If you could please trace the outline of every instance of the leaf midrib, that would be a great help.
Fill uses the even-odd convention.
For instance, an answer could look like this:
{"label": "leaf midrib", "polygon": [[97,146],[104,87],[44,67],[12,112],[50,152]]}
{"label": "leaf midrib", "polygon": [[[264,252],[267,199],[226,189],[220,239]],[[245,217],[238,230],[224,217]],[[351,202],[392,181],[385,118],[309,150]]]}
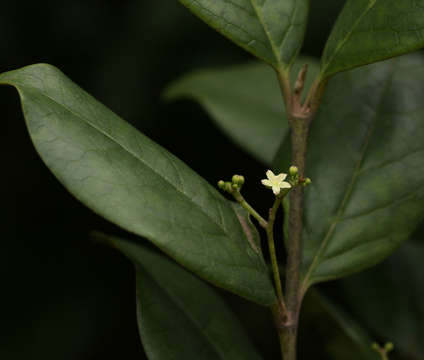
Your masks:
{"label": "leaf midrib", "polygon": [[114,137],[96,126],[83,116],[63,104],[62,104],[52,97],[48,95],[39,89],[35,87],[24,85],[19,85],[19,86],[11,84],[13,86],[36,90],[41,94],[53,102],[66,110],[85,123],[115,143],[132,156],[142,163],[153,172],[166,181],[172,187],[179,193],[189,200],[192,204],[196,205],[207,218],[217,225],[224,235],[229,236],[226,232],[223,226],[217,222],[197,203],[192,200],[185,192],[181,190],[174,184],[165,176],[158,172],[147,163],[144,160],[128,149],[122,144],[117,141]]}
{"label": "leaf midrib", "polygon": [[210,347],[218,356],[218,358],[225,360],[226,359],[225,355],[220,350],[211,339],[209,335],[203,329],[199,324],[195,317],[191,316],[189,312],[182,306],[174,294],[165,287],[163,287],[159,281],[148,271],[146,270],[145,266],[138,263],[139,268],[142,268],[143,273],[151,279],[158,287],[168,298],[182,313],[193,325],[198,331],[200,333],[206,338],[206,342]]}
{"label": "leaf midrib", "polygon": [[255,0],[250,0],[251,5],[255,12],[259,22],[263,29],[266,35],[271,46],[272,51],[275,57],[276,61],[279,65],[281,64],[279,54],[278,48],[276,48],[276,44],[274,44],[274,42],[272,38],[269,30],[263,18],[262,13]]}
{"label": "leaf midrib", "polygon": [[314,270],[319,266],[319,262],[323,253],[324,253],[336,227],[342,219],[342,215],[345,210],[346,205],[349,200],[354,187],[360,174],[360,170],[372,136],[374,132],[377,123],[380,118],[381,109],[385,98],[385,96],[388,91],[393,80],[395,63],[393,62],[390,71],[390,75],[387,80],[387,83],[383,89],[380,101],[374,117],[370,125],[358,160],[356,164],[348,186],[337,210],[336,215],[322,241],[311,263],[302,283],[302,288],[306,290],[311,285],[309,282],[312,277]]}
{"label": "leaf midrib", "polygon": [[364,11],[357,19],[353,25],[351,29],[345,36],[342,41],[338,44],[331,57],[327,60],[326,64],[323,69],[322,68],[321,74],[326,74],[326,72],[328,68],[334,59],[344,46],[348,40],[349,40],[353,33],[356,28],[362,20],[375,5],[377,4],[378,0],[370,0],[370,2],[366,9]]}
{"label": "leaf midrib", "polygon": [[[221,17],[221,18],[225,23],[233,26],[239,29],[248,35],[253,39],[254,37],[245,29],[241,27],[240,26],[226,20],[225,18]],[[198,0],[192,0],[192,2],[198,5],[198,7],[204,10],[209,13],[213,16],[218,18],[218,15],[213,12],[209,9],[201,4]],[[255,39],[255,41],[257,41],[264,45],[266,48],[267,44],[266,43],[259,39]],[[220,32],[221,31],[217,26],[213,26],[211,27],[215,27],[216,30]],[[235,6],[235,5],[230,2],[231,4]],[[193,11],[194,13],[196,12],[194,11]],[[179,0],[181,1],[183,0]]]}

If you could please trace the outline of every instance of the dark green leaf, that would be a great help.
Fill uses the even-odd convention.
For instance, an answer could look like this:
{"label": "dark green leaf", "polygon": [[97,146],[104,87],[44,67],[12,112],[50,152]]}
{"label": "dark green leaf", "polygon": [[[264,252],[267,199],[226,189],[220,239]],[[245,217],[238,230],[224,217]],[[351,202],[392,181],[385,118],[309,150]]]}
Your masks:
{"label": "dark green leaf", "polygon": [[[423,149],[424,129],[422,100],[424,96],[424,58],[415,54],[403,57],[340,74],[330,82],[320,110],[313,124],[307,161],[307,176],[312,178],[312,184],[305,191],[305,207],[303,243],[302,275],[304,279],[304,289],[314,283],[342,277],[378,263],[390,254],[412,233],[424,216],[424,164]],[[280,168],[286,168],[288,164],[280,163]]]}
{"label": "dark green leaf", "polygon": [[171,256],[188,268],[215,284],[259,303],[271,304],[275,297],[272,285],[262,258],[259,253],[252,248],[230,203],[213,188],[178,159],[137,131],[73,83],[53,66],[39,64],[0,75],[0,83],[13,85],[19,90],[27,125],[34,144],[45,163],[70,192],[95,212],[125,229],[149,239]]}
{"label": "dark green leaf", "polygon": [[133,261],[136,267],[137,309],[137,318],[142,342],[149,359],[154,360],[208,359],[257,360],[262,359],[253,347],[239,321],[213,289],[190,273],[164,257],[140,246],[119,238],[108,237],[107,241],[124,253]]}
{"label": "dark green leaf", "polygon": [[[323,316],[323,320],[325,321],[332,320],[336,326],[337,338],[336,336],[337,342],[341,341],[344,337],[344,342],[348,344],[351,349],[349,352],[350,354],[346,354],[347,348],[341,348],[337,346],[335,342],[329,344],[330,351],[334,354],[340,352],[346,359],[351,354],[353,359],[362,360],[378,360],[379,357],[375,351],[371,347],[373,340],[361,325],[347,313],[342,307],[335,303],[327,297],[317,291],[313,291],[309,294],[321,310]],[[340,356],[335,358],[337,359],[341,357]]]}
{"label": "dark green leaf", "polygon": [[322,61],[322,76],[327,77],[341,71],[404,54],[424,47],[424,0],[348,0],[335,25],[325,48]]}
{"label": "dark green leaf", "polygon": [[[165,94],[166,99],[174,99],[184,97],[198,101],[206,110],[222,130],[242,148],[259,160],[267,164],[271,163],[280,144],[287,134],[288,130],[288,123],[284,111],[284,106],[282,97],[275,72],[264,64],[256,63],[222,68],[196,71],[185,76],[169,86]],[[319,71],[319,64],[315,58],[301,57],[294,65],[291,72],[294,78],[304,63],[309,65],[307,80],[305,85],[308,89]]]}
{"label": "dark green leaf", "polygon": [[324,295],[322,291],[318,291],[315,287],[308,292],[302,304],[302,313],[300,325],[300,335],[299,342],[305,345],[300,349],[305,359],[312,358],[342,360],[381,360],[380,357],[371,347],[373,340],[361,324],[345,309],[328,297]]}
{"label": "dark green leaf", "polygon": [[361,274],[343,281],[343,287],[347,295],[346,299],[358,316],[366,324],[385,341],[392,341],[395,345],[396,350],[403,354],[407,359],[424,359],[424,274],[423,270],[424,248],[424,237],[420,237],[421,242],[409,242],[402,247],[399,252],[377,267]]}
{"label": "dark green leaf", "polygon": [[183,4],[204,21],[237,44],[279,70],[284,71],[294,60],[302,44],[306,27],[308,4],[308,0],[207,0],[179,0]]}

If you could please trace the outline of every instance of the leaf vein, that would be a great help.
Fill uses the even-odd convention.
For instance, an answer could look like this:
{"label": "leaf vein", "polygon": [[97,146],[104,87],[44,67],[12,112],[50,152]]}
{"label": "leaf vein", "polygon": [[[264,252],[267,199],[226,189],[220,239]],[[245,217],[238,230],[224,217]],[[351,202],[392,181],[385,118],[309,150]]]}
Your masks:
{"label": "leaf vein", "polygon": [[385,96],[389,89],[392,83],[394,75],[394,65],[392,65],[386,84],[382,91],[379,105],[372,120],[370,122],[369,128],[366,136],[356,164],[346,191],[341,201],[334,220],[332,221],[326,234],[325,235],[323,240],[309,267],[308,271],[304,278],[302,286],[305,290],[310,285],[309,281],[315,268],[319,265],[319,262],[327,247],[333,233],[345,210],[345,208],[358,178],[363,161],[372,135],[375,129],[377,123],[380,118],[380,112],[383,106]]}
{"label": "leaf vein", "polygon": [[[227,24],[232,26],[240,30],[246,34],[253,40],[250,41],[256,41],[262,44],[266,47],[269,45],[264,42],[264,41],[255,37],[249,32],[245,29],[238,25],[232,22],[228,21],[228,19],[221,17],[203,5],[197,0],[192,0],[192,2],[196,4],[202,9],[210,14],[216,18],[220,19]],[[247,14],[253,17],[252,15],[243,8],[241,7]],[[227,0],[226,2],[231,4],[232,5],[237,6],[231,2]],[[219,28],[215,27],[217,31],[221,32]],[[239,7],[238,4],[237,7]]]}
{"label": "leaf vein", "polygon": [[331,63],[347,42],[353,34],[355,30],[355,28],[359,25],[362,20],[368,13],[376,4],[379,0],[370,0],[369,4],[362,14],[357,18],[352,27],[350,31],[349,30],[343,39],[337,46],[333,53],[326,63],[326,66],[322,69],[321,73],[325,73],[327,69]]}
{"label": "leaf vein", "polygon": [[209,335],[197,320],[196,318],[191,315],[189,311],[178,301],[178,297],[174,295],[171,291],[169,291],[167,287],[163,287],[159,281],[142,266],[138,265],[144,269],[144,274],[148,276],[170,300],[193,325],[206,339],[206,342],[210,347],[214,353],[218,355],[218,358],[225,359],[225,355],[216,345]]}
{"label": "leaf vein", "polygon": [[343,217],[339,219],[339,222],[350,220],[364,216],[368,215],[374,212],[394,205],[395,204],[400,204],[410,199],[410,198],[414,198],[423,188],[424,190],[424,184],[423,186],[419,186],[414,192],[406,194],[398,198],[391,201],[391,202],[374,208],[361,213]]}
{"label": "leaf vein", "polygon": [[[221,229],[223,234],[228,235],[225,231],[223,225],[218,222],[212,217],[196,202],[187,194],[163,174],[160,173],[135,153],[130,150],[122,144],[117,141],[114,137],[96,126],[91,121],[80,114],[74,111],[65,105],[58,102],[53,98],[44,92],[39,92],[44,96],[49,99],[53,102],[62,107],[75,116],[80,119],[84,122],[107,138],[111,140],[129,154],[142,163],[153,172],[165,180],[172,187],[180,193],[190,200],[190,202],[196,205],[200,210],[203,213],[214,223]],[[37,90],[39,89],[24,85],[19,86],[33,89]]]}

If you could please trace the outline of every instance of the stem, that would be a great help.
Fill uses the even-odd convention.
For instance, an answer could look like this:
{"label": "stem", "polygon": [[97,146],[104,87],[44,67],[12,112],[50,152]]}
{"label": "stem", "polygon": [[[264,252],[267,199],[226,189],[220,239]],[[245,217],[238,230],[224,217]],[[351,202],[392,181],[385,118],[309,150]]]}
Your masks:
{"label": "stem", "polygon": [[280,205],[282,199],[279,195],[275,200],[273,207],[270,209],[269,216],[268,224],[266,230],[268,241],[270,255],[276,291],[277,291],[278,300],[283,312],[285,313],[287,312],[283,293],[281,281],[276,253],[273,229],[277,211]]}
{"label": "stem", "polygon": [[[304,186],[296,186],[290,192],[290,206],[288,222],[289,224],[287,248],[286,281],[285,285],[286,301],[286,308],[284,313],[277,308],[272,308],[279,336],[283,360],[296,360],[297,352],[297,339],[299,315],[303,295],[300,290],[301,241],[302,239]],[[300,179],[304,178],[306,161],[307,142],[310,125],[318,109],[325,85],[318,79],[311,88],[305,103],[300,102],[308,67],[304,66],[299,73],[293,92],[290,87],[289,76],[286,72],[279,73],[278,77],[286,106],[286,112],[291,130],[291,141],[292,165],[297,166]]]}
{"label": "stem", "polygon": [[[302,298],[300,291],[300,275],[301,253],[301,246],[303,211],[303,198],[304,186],[295,186],[290,193],[289,228],[289,237],[287,247],[286,282],[286,288],[288,317],[288,321],[281,330],[280,337],[284,351],[283,356],[284,360],[296,360],[296,350],[298,326],[299,315]],[[291,123],[292,159],[292,164],[298,167],[300,178],[304,177],[306,157],[307,138],[309,130],[309,122],[302,119],[292,119]]]}
{"label": "stem", "polygon": [[280,342],[282,350],[283,359],[286,360],[296,359],[297,353],[297,331],[298,327],[297,324],[293,325],[289,327],[286,327],[284,331],[280,334]]}
{"label": "stem", "polygon": [[[299,305],[299,270],[301,259],[301,243],[303,212],[303,202],[304,186],[295,186],[290,193],[289,228],[289,236],[287,250],[286,290],[288,295],[288,308],[297,312]],[[300,177],[304,178],[306,157],[307,138],[309,130],[309,124],[303,120],[293,119],[291,132],[292,152],[292,164],[298,167]]]}
{"label": "stem", "polygon": [[238,203],[250,214],[256,219],[263,228],[267,229],[268,223],[250,204],[246,201],[239,191],[233,191],[232,194]]}

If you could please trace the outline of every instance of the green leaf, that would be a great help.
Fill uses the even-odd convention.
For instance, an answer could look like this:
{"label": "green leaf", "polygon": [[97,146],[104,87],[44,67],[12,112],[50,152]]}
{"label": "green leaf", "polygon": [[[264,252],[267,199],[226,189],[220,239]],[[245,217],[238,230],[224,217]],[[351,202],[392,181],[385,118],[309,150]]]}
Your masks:
{"label": "green leaf", "polygon": [[[424,244],[408,243],[397,253],[386,262],[376,268],[343,281],[343,288],[347,295],[347,300],[359,318],[383,339],[393,342],[397,351],[412,359],[424,359],[424,346],[423,342],[424,334],[424,278],[422,268],[422,261],[424,254]],[[367,296],[358,296],[358,294],[366,292]]]}
{"label": "green leaf", "polygon": [[[335,341],[328,345],[330,352],[334,354],[340,353],[341,356],[336,356],[335,359],[346,358],[352,353],[352,359],[363,360],[378,360],[379,357],[375,351],[371,347],[373,340],[363,327],[348,313],[343,308],[321,293],[317,291],[311,291],[308,297],[312,297],[309,302],[313,301],[316,304],[322,315],[321,321],[330,321],[334,323],[335,327],[333,331],[337,334]],[[345,347],[337,346],[339,342],[344,342],[346,343]],[[347,355],[347,345],[350,349]]]}
{"label": "green leaf", "polygon": [[[373,340],[370,336],[367,331],[357,319],[343,307],[315,288],[307,292],[302,305],[302,317],[300,327],[301,332],[300,343],[308,342],[314,345],[309,347],[304,351],[305,358],[333,359],[336,360],[381,360],[380,356],[371,347]],[[318,348],[315,344],[319,344]]]}
{"label": "green leaf", "polygon": [[[284,111],[284,106],[282,97],[275,72],[264,64],[256,63],[196,71],[186,75],[169,86],[165,93],[165,99],[170,100],[181,98],[189,98],[199,102],[205,109],[218,126],[238,145],[259,160],[266,164],[271,164],[280,144],[288,132],[288,123]],[[300,57],[296,62],[291,70],[292,78],[296,77],[303,64],[308,64],[309,68],[305,86],[308,89],[319,72],[319,64],[316,59],[309,57]]]}
{"label": "green leaf", "polygon": [[264,304],[271,304],[276,297],[262,257],[252,248],[230,203],[205,181],[178,159],[140,133],[82,90],[53,66],[39,64],[0,75],[0,83],[14,85],[20,95],[28,129],[35,146],[47,166],[73,195],[90,208],[112,222],[129,231],[147,238],[176,260],[209,281],[246,298]]}
{"label": "green leaf", "polygon": [[[303,239],[302,271],[304,289],[314,283],[342,277],[378,263],[390,254],[413,232],[424,216],[424,159],[423,155],[424,123],[424,109],[422,105],[424,94],[424,60],[422,56],[410,55],[340,74],[330,82],[321,107],[312,126],[308,151],[306,175],[312,179],[312,183],[305,191],[305,209]],[[286,168],[287,164],[279,163],[279,167]]]}
{"label": "green leaf", "polygon": [[309,5],[307,0],[216,0],[180,0],[181,3],[187,7],[196,15],[219,32],[240,46],[279,70],[286,70],[294,60],[301,47],[305,32]]}
{"label": "green leaf", "polygon": [[346,295],[346,299],[358,317],[385,341],[392,341],[395,345],[396,351],[403,354],[407,359],[424,359],[424,274],[423,270],[424,246],[424,237],[420,237],[421,242],[408,242],[393,256],[376,268],[347,279],[342,282]]}
{"label": "green leaf", "polygon": [[137,318],[141,339],[148,358],[152,360],[157,359],[175,360],[186,359],[205,359],[258,360],[262,358],[253,347],[239,321],[229,308],[212,288],[170,260],[139,245],[114,237],[107,237],[107,241],[130,258],[136,266],[137,310]]}
{"label": "green leaf", "polygon": [[322,77],[328,77],[338,72],[379,61],[417,50],[424,47],[424,0],[348,0],[337,21],[327,42],[322,59]]}

